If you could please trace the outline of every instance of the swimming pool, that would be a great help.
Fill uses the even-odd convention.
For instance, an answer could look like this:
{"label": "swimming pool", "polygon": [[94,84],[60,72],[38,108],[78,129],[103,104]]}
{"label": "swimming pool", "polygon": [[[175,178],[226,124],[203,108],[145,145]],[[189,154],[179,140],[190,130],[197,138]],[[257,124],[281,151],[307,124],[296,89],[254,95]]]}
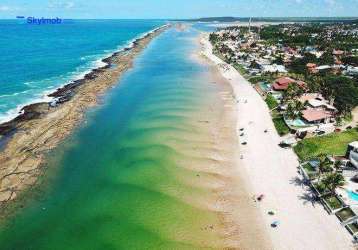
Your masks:
{"label": "swimming pool", "polygon": [[287,119],[286,121],[289,126],[300,127],[306,127],[307,125],[303,120],[299,119],[291,120]]}
{"label": "swimming pool", "polygon": [[348,190],[347,189],[347,194],[350,199],[358,202],[358,193]]}
{"label": "swimming pool", "polygon": [[260,82],[258,83],[261,89],[265,92],[267,92],[271,90],[271,84],[264,82]]}

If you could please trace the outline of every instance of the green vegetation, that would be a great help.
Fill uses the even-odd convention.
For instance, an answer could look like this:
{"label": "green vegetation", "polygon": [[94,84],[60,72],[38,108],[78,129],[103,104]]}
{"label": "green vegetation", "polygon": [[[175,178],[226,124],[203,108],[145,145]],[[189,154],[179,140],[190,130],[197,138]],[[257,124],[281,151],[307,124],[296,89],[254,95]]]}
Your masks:
{"label": "green vegetation", "polygon": [[304,109],[304,104],[297,100],[292,100],[288,102],[288,104],[287,108],[285,112],[285,117],[292,120],[298,119],[302,116],[302,112]]}
{"label": "green vegetation", "polygon": [[345,114],[350,112],[354,107],[358,105],[358,87],[352,79],[346,77],[340,76],[329,76],[324,79],[324,85],[322,89],[322,93],[327,97],[332,97],[335,99],[334,106],[338,109],[340,113]]}
{"label": "green vegetation", "polygon": [[353,234],[357,233],[358,231],[358,223],[356,222],[352,223],[347,225],[347,226]]}
{"label": "green vegetation", "polygon": [[284,120],[282,115],[273,115],[273,122],[277,131],[280,136],[283,136],[289,133],[290,131],[289,127],[286,124]]}
{"label": "green vegetation", "polygon": [[343,205],[341,201],[334,195],[328,195],[328,196],[324,198],[324,199],[333,211],[334,210],[338,209],[342,207],[343,207]]}
{"label": "green vegetation", "polygon": [[255,76],[250,78],[249,77],[249,82],[252,84],[258,84],[256,83],[267,81],[267,77],[263,76]]}
{"label": "green vegetation", "polygon": [[311,138],[305,139],[299,142],[294,148],[295,151],[301,160],[305,160],[316,157],[320,155],[344,155],[347,148],[347,144],[354,141],[358,140],[358,129],[356,128],[343,132],[330,134],[325,136]]}
{"label": "green vegetation", "polygon": [[[317,178],[321,179],[320,178],[324,173],[328,173],[333,171],[332,167],[330,166],[332,165],[330,161],[329,160],[326,155],[320,155],[318,159],[319,159],[319,163],[318,167],[319,177]],[[329,182],[329,180],[323,181],[322,179],[322,183],[327,189]]]}
{"label": "green vegetation", "polygon": [[326,190],[328,190],[332,193],[335,193],[336,188],[341,187],[343,187],[345,184],[345,180],[342,174],[335,172],[331,172],[333,173],[329,173],[323,177],[322,181],[321,181],[323,185],[324,185]]}
{"label": "green vegetation", "polygon": [[337,216],[342,222],[347,220],[347,219],[351,218],[355,216],[355,213],[351,210],[352,209],[348,207],[346,208],[345,208],[336,213]]}
{"label": "green vegetation", "polygon": [[316,183],[313,184],[313,185],[317,190],[320,194],[324,194],[326,190],[325,185],[320,182]]}
{"label": "green vegetation", "polygon": [[307,163],[301,166],[308,172],[316,172],[315,168],[314,167],[313,168],[311,164]]}
{"label": "green vegetation", "polygon": [[[346,50],[357,47],[358,43],[356,38],[354,34],[345,34],[340,31],[353,29],[357,26],[354,23],[340,24],[338,26],[335,24],[325,24],[311,23],[304,25],[299,24],[289,25],[282,24],[280,25],[273,25],[267,26],[262,29],[260,33],[260,37],[265,40],[272,44],[280,43],[291,47],[300,46],[317,46],[320,48],[336,48]],[[329,39],[327,39],[327,32],[333,32]],[[290,29],[284,29],[288,27]],[[313,33],[316,36],[312,36]]]}
{"label": "green vegetation", "polygon": [[233,65],[235,69],[239,71],[239,72],[242,76],[246,76],[247,74],[247,70],[244,69],[243,66],[237,63],[234,63]]}
{"label": "green vegetation", "polygon": [[318,172],[310,165],[312,164],[307,163],[303,165],[302,166],[302,167],[305,171],[309,178],[309,179],[313,179],[317,177],[318,176]]}
{"label": "green vegetation", "polygon": [[283,98],[285,102],[292,100],[293,100],[299,97],[304,93],[303,89],[296,84],[290,84],[287,89],[287,91],[286,89],[283,95]]}
{"label": "green vegetation", "polygon": [[263,74],[259,76],[253,76],[248,79],[250,83],[255,84],[259,83],[260,82],[265,82],[270,83],[274,81],[277,77],[277,75],[275,74],[265,73],[267,74]]}
{"label": "green vegetation", "polygon": [[216,45],[219,41],[220,40],[219,35],[215,34],[216,33],[211,33],[209,36],[209,41],[214,45]]}
{"label": "green vegetation", "polygon": [[268,94],[265,100],[265,101],[268,106],[270,110],[277,108],[279,104],[275,98],[270,94]]}
{"label": "green vegetation", "polygon": [[345,64],[353,65],[354,66],[358,66],[358,56],[348,56],[350,57],[346,57],[342,58],[342,62]]}

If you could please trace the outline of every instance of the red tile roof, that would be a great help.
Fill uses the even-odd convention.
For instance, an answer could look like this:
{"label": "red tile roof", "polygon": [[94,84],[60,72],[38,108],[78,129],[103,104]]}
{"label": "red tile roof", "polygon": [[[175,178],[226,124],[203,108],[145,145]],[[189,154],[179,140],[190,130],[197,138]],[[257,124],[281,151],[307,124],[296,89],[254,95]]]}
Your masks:
{"label": "red tile roof", "polygon": [[333,115],[332,113],[323,109],[307,109],[303,111],[302,112],[302,117],[309,122],[319,121],[320,120],[332,117]]}
{"label": "red tile roof", "polygon": [[282,77],[278,79],[277,79],[273,85],[272,86],[274,90],[286,90],[288,88],[289,84],[294,83],[298,84],[300,87],[304,88],[306,87],[306,83],[302,81],[297,81],[289,77]]}

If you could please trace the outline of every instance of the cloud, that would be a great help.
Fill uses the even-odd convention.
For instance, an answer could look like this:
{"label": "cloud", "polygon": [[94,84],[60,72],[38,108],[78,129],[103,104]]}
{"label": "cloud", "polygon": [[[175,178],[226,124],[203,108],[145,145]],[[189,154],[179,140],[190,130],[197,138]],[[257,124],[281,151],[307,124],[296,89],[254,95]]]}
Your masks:
{"label": "cloud", "polygon": [[75,3],[70,1],[65,1],[53,0],[55,1],[50,1],[48,5],[48,8],[51,9],[70,9],[74,7],[75,5]]}
{"label": "cloud", "polygon": [[325,3],[331,6],[332,6],[336,5],[336,1],[334,0],[325,0]]}
{"label": "cloud", "polygon": [[0,5],[0,12],[15,12],[21,10],[22,10],[24,9],[17,6],[16,6]]}
{"label": "cloud", "polygon": [[9,11],[12,9],[8,6],[3,5],[1,6],[0,7],[0,11]]}
{"label": "cloud", "polygon": [[69,9],[74,7],[75,5],[75,3],[73,2],[67,2],[66,4],[66,8]]}

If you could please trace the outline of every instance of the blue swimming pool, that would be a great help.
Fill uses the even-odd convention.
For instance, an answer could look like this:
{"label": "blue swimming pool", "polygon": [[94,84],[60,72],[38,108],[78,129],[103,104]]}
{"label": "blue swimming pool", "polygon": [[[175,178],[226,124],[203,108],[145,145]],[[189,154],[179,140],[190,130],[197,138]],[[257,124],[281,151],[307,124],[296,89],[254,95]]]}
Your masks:
{"label": "blue swimming pool", "polygon": [[307,125],[303,120],[298,118],[299,119],[291,120],[287,119],[286,122],[289,126],[300,127],[306,127]]}
{"label": "blue swimming pool", "polygon": [[358,193],[348,190],[347,191],[348,197],[353,200],[358,202]]}
{"label": "blue swimming pool", "polygon": [[267,92],[271,90],[271,84],[264,82],[260,82],[258,83],[261,89],[265,92]]}

